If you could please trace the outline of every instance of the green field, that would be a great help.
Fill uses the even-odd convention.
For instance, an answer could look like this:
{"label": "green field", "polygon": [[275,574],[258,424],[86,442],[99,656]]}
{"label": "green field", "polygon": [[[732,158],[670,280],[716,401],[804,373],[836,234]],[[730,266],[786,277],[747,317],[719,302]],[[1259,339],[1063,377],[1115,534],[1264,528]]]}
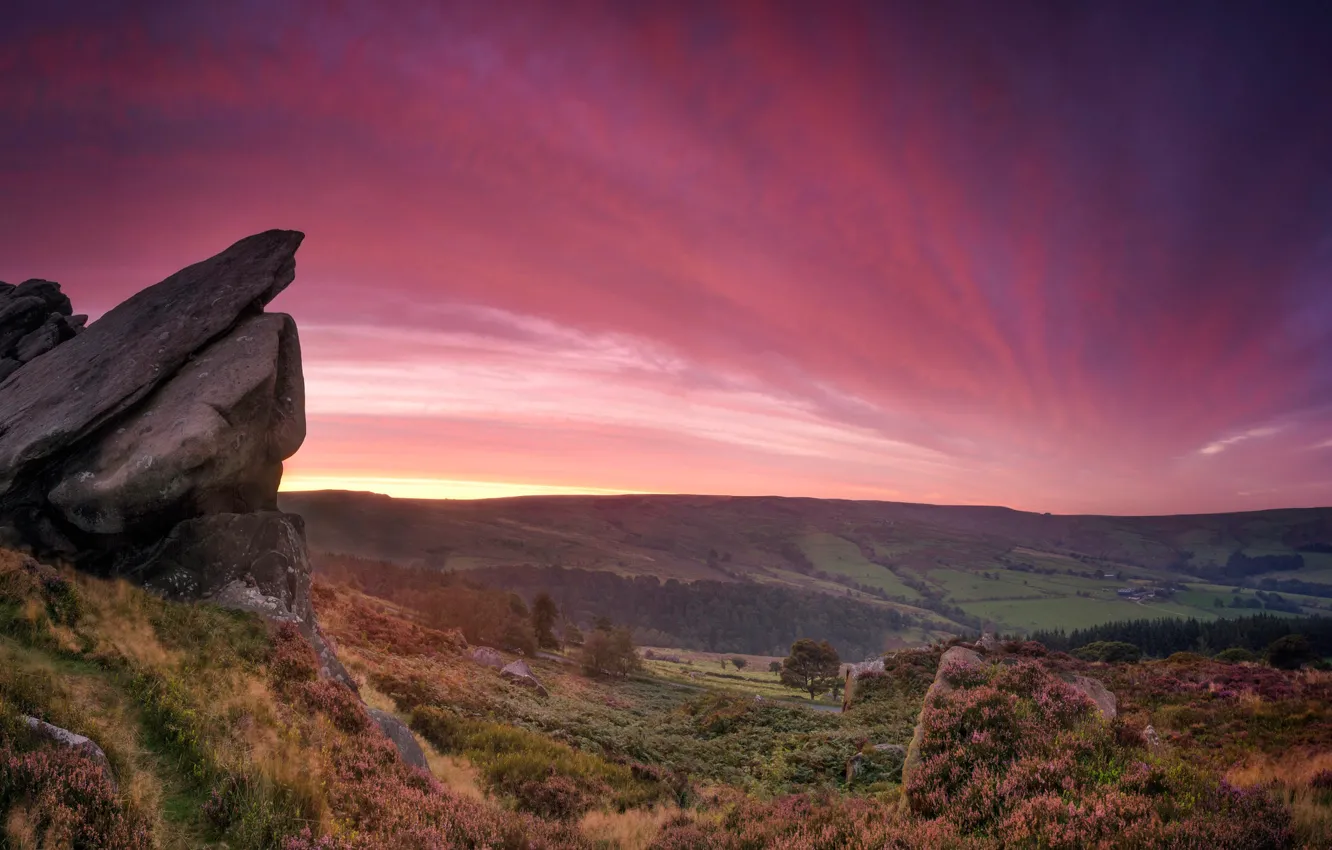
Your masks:
{"label": "green field", "polygon": [[921,598],[916,590],[903,583],[899,577],[889,569],[866,559],[856,544],[842,537],[827,533],[820,532],[806,535],[799,542],[800,548],[817,568],[831,574],[844,576],[862,584],[879,588],[894,596],[900,596],[909,600]]}
{"label": "green field", "polygon": [[[1070,516],[1027,513],[998,508],[765,497],[680,496],[546,497],[475,501],[404,500],[352,493],[283,493],[283,507],[304,515],[312,548],[432,569],[514,565],[603,571],[677,581],[748,582],[777,585],[895,609],[916,618],[897,638],[909,643],[915,633],[976,629],[969,616],[956,620],[924,606],[950,611],[952,606],[1011,631],[1163,616],[1230,617],[1255,613],[1256,609],[1213,606],[1219,594],[1228,605],[1230,588],[1214,586],[1178,569],[1179,563],[1224,564],[1232,554],[1294,554],[1293,542],[1332,542],[1332,508],[1312,508],[1209,515],[1150,517]],[[1263,578],[1290,579],[1332,585],[1332,554],[1305,553],[1303,569],[1252,577],[1249,595]],[[1116,590],[1131,585],[1150,587],[1169,582],[1188,586],[1173,599],[1138,603],[1117,598]],[[1282,593],[1308,613],[1332,613],[1332,600]],[[906,602],[891,602],[840,583],[851,582]],[[930,587],[929,600],[906,582]]]}

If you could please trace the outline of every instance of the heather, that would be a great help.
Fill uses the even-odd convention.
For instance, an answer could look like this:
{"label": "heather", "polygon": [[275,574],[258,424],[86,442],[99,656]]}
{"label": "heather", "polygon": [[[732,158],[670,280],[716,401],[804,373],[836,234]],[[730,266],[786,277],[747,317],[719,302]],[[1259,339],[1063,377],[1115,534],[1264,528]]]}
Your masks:
{"label": "heather", "polygon": [[[317,676],[315,656],[297,629],[206,606],[166,603],[132,587],[11,560],[0,574],[0,796],[0,824],[9,846],[313,848],[557,847],[676,848],[1323,847],[1332,825],[1332,674],[1179,655],[1163,661],[1087,661],[1028,642],[1010,642],[988,654],[983,668],[943,671],[951,689],[926,700],[945,646],[890,653],[880,670],[856,680],[843,713],[747,694],[745,680],[714,677],[687,684],[651,674],[594,675],[577,663],[577,653],[525,658],[549,693],[519,687],[471,660],[469,641],[448,619],[344,585],[316,584],[313,597],[324,627],[362,692]],[[105,750],[115,775],[114,786],[92,764],[13,725],[18,714],[33,715],[93,739]],[[368,714],[363,700],[408,722],[426,749],[429,771],[409,767]],[[1119,718],[1107,723],[1063,678],[1076,674],[1097,677],[1119,696]],[[903,780],[903,752],[924,707],[919,766]]]}
{"label": "heather", "polygon": [[1195,846],[1203,841],[1217,847],[1281,847],[1291,843],[1289,812],[1263,789],[1239,790],[1168,755],[1154,753],[1134,728],[1103,720],[1090,700],[1036,661],[1017,659],[982,669],[945,668],[942,676],[954,689],[934,696],[922,711],[921,763],[902,789],[909,809],[921,818],[944,818],[967,833],[992,836],[1007,844],[1043,844],[1047,846]]}
{"label": "heather", "polygon": [[[293,626],[272,627],[253,616],[197,605],[170,604],[127,585],[59,571],[0,551],[0,741],[0,823],[5,847],[145,848],[154,847],[302,848],[307,847],[570,847],[583,842],[571,829],[452,793],[429,774],[406,766],[348,687],[317,677],[313,652]],[[32,715],[92,739],[106,752],[117,782],[84,756],[32,736],[17,716]],[[399,650],[411,642],[410,632],[392,645]]]}

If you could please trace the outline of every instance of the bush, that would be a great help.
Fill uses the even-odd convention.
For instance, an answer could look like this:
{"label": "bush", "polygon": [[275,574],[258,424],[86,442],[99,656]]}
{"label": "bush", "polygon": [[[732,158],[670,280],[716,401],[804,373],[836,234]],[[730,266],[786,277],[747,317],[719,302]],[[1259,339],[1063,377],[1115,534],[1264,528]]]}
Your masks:
{"label": "bush", "polygon": [[469,732],[469,723],[454,712],[432,706],[418,706],[412,710],[409,726],[442,753],[449,754],[459,754],[465,748]]}
{"label": "bush", "polygon": [[1007,846],[1077,847],[1084,846],[1138,846],[1289,847],[1291,840],[1291,812],[1262,789],[1243,793],[1184,763],[1154,756],[1101,720],[1090,700],[1035,663],[1020,661],[1010,666],[968,671],[951,679],[957,690],[934,697],[923,709],[920,761],[907,775],[904,791],[910,810],[921,817],[945,819],[967,834],[992,836]]}
{"label": "bush", "polygon": [[1241,647],[1231,647],[1216,654],[1215,660],[1226,663],[1232,664],[1257,662],[1259,658],[1256,654],[1249,650]]}
{"label": "bush", "polygon": [[152,846],[148,823],[142,816],[121,806],[118,796],[102,768],[74,749],[49,746],[24,752],[14,748],[12,736],[6,735],[7,740],[0,744],[0,814],[22,808],[26,813],[26,827],[33,836],[41,836],[44,847],[94,847],[109,850],[135,850]]}
{"label": "bush", "polygon": [[1142,658],[1142,650],[1132,643],[1117,641],[1096,641],[1073,651],[1072,655],[1082,660],[1092,662],[1117,663],[1136,663]]}
{"label": "bush", "polygon": [[591,676],[607,675],[625,677],[642,670],[642,663],[638,655],[629,630],[624,628],[616,628],[610,631],[597,630],[586,636],[580,655],[580,663],[584,673]]}
{"label": "bush", "polygon": [[605,796],[609,789],[582,787],[570,778],[556,775],[550,775],[542,779],[523,782],[512,792],[518,808],[544,818],[565,821],[577,819],[591,809],[601,797]]}
{"label": "bush", "polygon": [[1267,660],[1270,665],[1279,669],[1297,669],[1305,664],[1313,661],[1317,658],[1307,638],[1303,635],[1293,634],[1284,636],[1277,639],[1270,644],[1266,651]]}

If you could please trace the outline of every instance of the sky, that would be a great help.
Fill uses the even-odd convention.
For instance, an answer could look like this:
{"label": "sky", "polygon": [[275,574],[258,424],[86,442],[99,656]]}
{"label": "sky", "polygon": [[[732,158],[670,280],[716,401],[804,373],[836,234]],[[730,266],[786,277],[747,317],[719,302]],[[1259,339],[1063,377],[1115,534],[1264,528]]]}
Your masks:
{"label": "sky", "polygon": [[295,283],[271,306],[297,318],[308,390],[309,439],[287,466],[284,487],[459,498],[536,493],[663,492],[782,495],[999,505],[1060,513],[1188,513],[1332,504],[1332,8],[1325,3],[953,2],[340,2],[120,3],[8,2],[0,35],[0,280],[55,279],[94,318],[137,290],[252,233],[277,226],[305,231]]}

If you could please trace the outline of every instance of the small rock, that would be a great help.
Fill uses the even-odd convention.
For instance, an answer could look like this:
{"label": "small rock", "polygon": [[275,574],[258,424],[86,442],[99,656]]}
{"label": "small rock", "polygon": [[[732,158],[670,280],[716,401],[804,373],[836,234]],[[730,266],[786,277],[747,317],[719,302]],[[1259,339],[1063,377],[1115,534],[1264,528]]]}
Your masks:
{"label": "small rock", "polygon": [[110,762],[105,753],[97,744],[90,739],[30,716],[24,716],[24,720],[28,727],[38,734],[64,746],[81,751],[82,754],[102,768],[109,782],[115,787],[116,783]]}
{"label": "small rock", "polygon": [[359,694],[359,686],[350,673],[341,662],[336,653],[336,648],[317,623],[313,621],[305,625],[309,627],[307,637],[315,651],[319,664],[319,674],[321,678],[330,679],[340,682],[354,692]]}
{"label": "small rock", "polygon": [[409,728],[393,715],[378,709],[367,707],[368,713],[397,749],[403,761],[414,767],[428,770],[428,762],[422,748]]}
{"label": "small rock", "polygon": [[1153,725],[1149,724],[1143,731],[1143,737],[1149,749],[1155,751],[1161,747],[1161,740]]}
{"label": "small rock", "polygon": [[895,755],[899,756],[904,759],[907,752],[907,748],[901,744],[882,743],[871,746],[873,750],[880,753]]}
{"label": "small rock", "polygon": [[1000,643],[993,632],[984,632],[977,645],[986,652],[996,652],[1000,647]]}
{"label": "small rock", "polygon": [[535,676],[526,662],[520,659],[510,663],[501,670],[501,677],[514,683],[533,690],[542,696],[548,696],[548,691]]}
{"label": "small rock", "polygon": [[474,662],[486,667],[497,669],[501,669],[505,667],[505,662],[499,652],[492,648],[484,646],[479,646],[472,650],[471,657]]}

